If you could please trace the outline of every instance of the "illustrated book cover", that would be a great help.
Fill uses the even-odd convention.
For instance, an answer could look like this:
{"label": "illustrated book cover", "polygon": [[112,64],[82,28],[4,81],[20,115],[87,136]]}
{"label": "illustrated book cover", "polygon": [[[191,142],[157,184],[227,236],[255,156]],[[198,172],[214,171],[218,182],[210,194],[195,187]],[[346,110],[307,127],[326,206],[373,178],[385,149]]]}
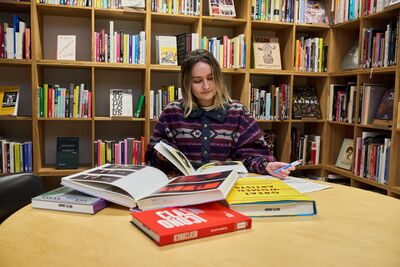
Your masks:
{"label": "illustrated book cover", "polygon": [[194,206],[177,207],[137,212],[132,212],[132,224],[136,226],[160,246],[195,239],[251,228],[252,224],[251,218],[236,212],[216,202],[213,202]]}
{"label": "illustrated book cover", "polygon": [[32,198],[32,207],[34,208],[54,210],[63,211],[76,212],[81,213],[94,214],[106,207],[107,203],[105,200],[100,198],[91,196],[84,193],[79,192],[67,187],[61,187]]}
{"label": "illustrated book cover", "polygon": [[133,110],[132,101],[133,103],[132,89],[110,89],[110,117],[132,117],[133,115]]}
{"label": "illustrated book cover", "polygon": [[177,41],[176,36],[156,36],[156,60],[157,64],[164,65],[178,65],[177,45]]}
{"label": "illustrated book cover", "polygon": [[344,138],[341,148],[341,149],[336,162],[336,166],[343,169],[350,170],[352,165],[352,161],[354,152],[354,140],[352,139]]}
{"label": "illustrated book cover", "polygon": [[320,103],[316,93],[316,89],[312,87],[295,87],[293,94],[294,94],[293,99],[293,110],[292,115],[293,119],[321,119],[321,114]]}
{"label": "illustrated book cover", "polygon": [[392,86],[391,88],[387,88],[383,94],[377,110],[376,111],[375,117],[373,121],[373,124],[382,125],[392,125],[393,109],[394,100],[395,96],[394,89]]}
{"label": "illustrated book cover", "polygon": [[276,69],[280,70],[282,69],[281,65],[281,61],[279,41],[278,37],[258,36],[254,36],[253,39],[253,44],[254,66],[255,69]]}
{"label": "illustrated book cover", "polygon": [[314,215],[317,213],[315,201],[286,184],[282,181],[278,179],[257,178],[248,177],[244,178],[239,178],[226,199],[230,207],[230,208],[244,215],[253,217],[274,216],[299,216]]}
{"label": "illustrated book cover", "polygon": [[208,202],[217,201],[225,199],[239,176],[235,171],[225,171],[169,178],[160,170],[153,167],[142,165],[127,165],[105,164],[105,165],[62,178],[61,184],[87,194],[102,198],[111,202],[131,208],[137,207],[142,210],[161,208],[175,206],[182,206],[193,205]]}
{"label": "illustrated book cover", "polygon": [[19,93],[19,88],[14,86],[0,86],[0,98],[1,102],[0,111],[0,116],[4,115],[13,116],[17,116],[18,111]]}
{"label": "illustrated book cover", "polygon": [[236,13],[235,9],[234,0],[210,0],[208,1],[209,5],[209,15],[212,16],[221,16],[236,17]]}
{"label": "illustrated book cover", "polygon": [[309,0],[305,1],[305,6],[306,4],[304,11],[305,11],[304,16],[305,23],[328,23],[327,14],[327,8],[326,4],[327,4],[325,0]]}
{"label": "illustrated book cover", "polygon": [[201,166],[196,170],[194,168],[190,162],[182,152],[169,145],[162,141],[159,141],[154,148],[160,153],[181,171],[185,175],[191,175],[201,173],[211,173],[217,171],[228,171],[232,170],[236,171],[240,175],[246,175],[248,172],[246,168],[241,161],[216,162],[207,163]]}

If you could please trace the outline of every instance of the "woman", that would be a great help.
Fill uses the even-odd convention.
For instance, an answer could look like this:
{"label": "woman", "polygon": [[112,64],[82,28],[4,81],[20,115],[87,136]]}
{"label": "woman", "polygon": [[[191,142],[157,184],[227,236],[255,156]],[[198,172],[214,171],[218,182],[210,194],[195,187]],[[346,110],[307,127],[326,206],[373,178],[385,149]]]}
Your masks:
{"label": "woman", "polygon": [[249,116],[247,111],[243,104],[230,98],[228,91],[223,82],[222,72],[218,63],[211,53],[201,49],[193,51],[181,66],[180,81],[183,99],[169,103],[163,111],[155,128],[147,148],[146,159],[151,165],[166,171],[171,170],[174,166],[153,148],[161,140],[183,152],[195,168],[211,161],[220,161],[239,160],[243,162],[249,172],[272,175],[279,178],[285,178],[295,167],[288,168],[277,173],[272,172],[282,167],[287,163],[278,162],[269,150],[261,132],[255,120]]}

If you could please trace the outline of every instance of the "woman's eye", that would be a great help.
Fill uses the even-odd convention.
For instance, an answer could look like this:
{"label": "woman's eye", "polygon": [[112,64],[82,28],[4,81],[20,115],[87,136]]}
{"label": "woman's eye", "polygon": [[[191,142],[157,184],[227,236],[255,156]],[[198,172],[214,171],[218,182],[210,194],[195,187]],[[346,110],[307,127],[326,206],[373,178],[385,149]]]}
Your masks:
{"label": "woman's eye", "polygon": [[203,80],[193,80],[194,83],[199,83]]}

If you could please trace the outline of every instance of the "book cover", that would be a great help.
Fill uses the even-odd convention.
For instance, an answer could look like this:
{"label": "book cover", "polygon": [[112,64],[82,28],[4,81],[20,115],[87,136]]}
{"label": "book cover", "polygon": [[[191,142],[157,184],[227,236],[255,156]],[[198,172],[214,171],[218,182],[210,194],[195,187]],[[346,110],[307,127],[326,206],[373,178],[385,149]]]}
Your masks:
{"label": "book cover", "polygon": [[324,0],[307,0],[309,1],[305,1],[305,8],[304,17],[305,23],[327,23],[327,12],[326,1]]}
{"label": "book cover", "polygon": [[395,99],[394,88],[392,87],[386,89],[381,99],[377,110],[376,111],[375,117],[373,121],[373,124],[384,125],[391,125],[392,123],[393,111],[394,97]]}
{"label": "book cover", "polygon": [[319,99],[318,99],[315,88],[311,87],[294,87],[293,106],[293,119],[321,119],[321,112]]}
{"label": "book cover", "polygon": [[259,69],[277,69],[281,70],[281,61],[279,41],[278,37],[258,36],[254,36],[253,39],[253,46],[254,64],[254,68]]}
{"label": "book cover", "polygon": [[95,197],[79,192],[67,187],[61,187],[32,198],[32,207],[34,208],[56,210],[63,211],[76,212],[81,213],[94,214],[106,207],[107,204],[105,200],[97,197]]}
{"label": "book cover", "polygon": [[352,139],[345,138],[343,141],[340,152],[337,158],[336,165],[337,167],[342,168],[348,170],[350,170],[352,165],[352,160],[354,152],[354,144],[353,146],[354,140]]}
{"label": "book cover", "polygon": [[225,171],[168,178],[167,175],[160,170],[153,167],[141,165],[128,165],[106,164],[105,165],[62,178],[61,184],[82,192],[105,199],[111,202],[132,208],[137,207],[142,210],[161,208],[175,206],[180,206],[193,205],[208,202],[224,200],[238,178],[238,174],[234,171]]}
{"label": "book cover", "polygon": [[13,116],[17,116],[18,111],[19,93],[19,88],[14,86],[0,86],[0,98],[1,102],[0,111],[0,116],[6,115]]}
{"label": "book cover", "polygon": [[57,38],[57,60],[76,60],[76,36],[74,35],[58,35]]}
{"label": "book cover", "polygon": [[314,215],[317,213],[315,201],[286,184],[282,181],[278,179],[271,179],[246,177],[247,178],[239,178],[226,199],[230,207],[230,208],[247,216],[255,217],[270,216],[283,216],[306,215]]}
{"label": "book cover", "polygon": [[132,102],[133,98],[132,93],[132,89],[110,89],[110,117],[132,117],[133,115],[133,111]]}
{"label": "book cover", "polygon": [[160,153],[182,172],[185,175],[190,175],[198,173],[203,173],[207,172],[208,173],[216,171],[228,171],[233,170],[237,172],[238,174],[243,175],[247,174],[248,172],[246,168],[241,161],[216,162],[207,163],[201,166],[196,170],[194,168],[190,162],[182,152],[175,148],[169,145],[162,141],[159,141],[154,148]]}
{"label": "book cover", "polygon": [[145,211],[143,212],[132,212],[132,224],[136,226],[160,246],[195,239],[251,228],[252,224],[251,218],[247,217],[228,208],[218,203],[214,202],[194,206],[169,208]]}
{"label": "book cover", "polygon": [[161,65],[178,65],[177,46],[176,36],[156,36],[156,55],[157,63]]}
{"label": "book cover", "polygon": [[236,17],[235,7],[234,2],[234,0],[210,0],[208,1],[209,5],[209,15],[212,16],[221,16]]}

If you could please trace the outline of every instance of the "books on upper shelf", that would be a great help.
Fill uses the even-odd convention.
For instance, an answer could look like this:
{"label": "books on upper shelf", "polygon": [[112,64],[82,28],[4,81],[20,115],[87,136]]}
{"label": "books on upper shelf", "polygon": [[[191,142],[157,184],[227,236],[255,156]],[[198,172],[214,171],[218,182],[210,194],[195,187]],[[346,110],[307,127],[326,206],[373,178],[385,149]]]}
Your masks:
{"label": "books on upper shelf", "polygon": [[[80,0],[82,1],[74,0],[70,1],[60,0],[37,0],[37,3],[50,4],[65,5],[72,6],[76,6],[91,7],[92,5],[92,1],[90,0]],[[111,3],[110,3],[107,5],[99,5],[99,3],[96,7],[96,3],[104,2],[106,1],[93,1],[93,5],[94,3],[95,7],[110,8],[118,8],[117,5],[111,5]]]}
{"label": "books on upper shelf", "polygon": [[297,3],[297,22],[300,23],[328,23],[327,18],[327,0],[298,0]]}
{"label": "books on upper shelf", "polygon": [[164,36],[158,35],[155,37],[156,41],[156,63],[162,65],[178,65],[177,50],[177,41],[176,36]]}
{"label": "books on upper shelf", "polygon": [[357,87],[355,83],[350,83],[346,84],[330,84],[330,88],[328,106],[328,120],[333,121],[341,122],[354,123],[355,119],[355,112]]}
{"label": "books on upper shelf", "polygon": [[136,226],[160,246],[220,234],[251,228],[252,224],[251,218],[247,217],[228,208],[218,203],[214,202],[194,206],[169,208],[136,212],[131,212],[132,218],[131,223]]}
{"label": "books on upper shelf", "polygon": [[337,160],[335,165],[340,168],[346,169],[347,170],[351,170],[353,156],[354,154],[354,143],[353,145],[354,139],[344,138]]}
{"label": "books on upper shelf", "polygon": [[296,35],[295,50],[295,63],[294,70],[297,71],[322,72],[327,72],[327,64],[328,46],[324,43],[324,39],[320,37],[315,37],[301,34],[297,37]]}
{"label": "books on upper shelf", "polygon": [[302,135],[300,128],[292,127],[291,131],[291,135],[290,156],[291,162],[302,159],[302,165],[316,165],[320,163],[319,157],[320,159],[321,136],[312,134],[306,134]]}
{"label": "books on upper shelf", "polygon": [[111,202],[131,208],[137,207],[142,210],[161,208],[168,207],[193,205],[208,202],[224,200],[239,176],[236,171],[216,171],[212,173],[181,176],[169,179],[162,171],[153,167],[140,165],[125,165],[105,164],[105,165],[62,178],[61,184],[81,192],[107,200]]}
{"label": "books on upper shelf", "polygon": [[132,89],[110,89],[110,117],[132,117],[133,115],[133,107],[132,103],[133,99],[132,93]]}
{"label": "books on upper shelf", "polygon": [[23,20],[17,15],[13,15],[13,23],[0,23],[0,58],[17,59],[24,59],[28,60],[31,59],[31,30]]}
{"label": "books on upper shelf", "polygon": [[0,98],[1,102],[0,111],[0,116],[6,116],[4,115],[13,116],[17,116],[18,112],[19,92],[19,88],[15,86],[0,86]]}
{"label": "books on upper shelf", "polygon": [[387,126],[392,125],[393,114],[394,100],[395,98],[394,87],[389,87],[391,88],[386,88],[382,96],[374,117],[373,124],[378,125],[383,125]]}
{"label": "books on upper shelf", "polygon": [[294,87],[293,96],[293,106],[292,119],[321,119],[321,112],[320,103],[315,88],[307,86],[302,87],[296,86],[298,87]]}
{"label": "books on upper shelf", "polygon": [[210,0],[208,1],[209,5],[209,15],[212,16],[223,16],[236,17],[236,13],[235,9],[234,0]]}
{"label": "books on upper shelf", "polygon": [[89,89],[85,89],[85,84],[76,85],[70,82],[69,87],[64,87],[57,84],[52,85],[46,83],[38,88],[38,117],[43,118],[92,118],[92,93]]}
{"label": "books on upper shelf", "polygon": [[384,8],[394,4],[399,1],[397,0],[380,0],[378,1],[366,1],[364,5],[364,15],[368,15],[371,14],[384,10]]}
{"label": "books on upper shelf", "polygon": [[259,36],[253,36],[253,44],[254,66],[255,69],[275,69],[282,70],[281,63],[279,40],[277,37]]}
{"label": "books on upper shelf", "polygon": [[[356,19],[360,16],[361,10],[361,0],[331,0],[331,16],[330,18],[331,24],[337,24],[345,22]],[[377,1],[380,2],[384,2],[382,1]]]}
{"label": "books on upper shelf", "polygon": [[182,65],[183,61],[190,55],[191,51],[195,50],[199,48],[199,34],[197,33],[183,33],[176,36],[177,40],[177,49],[178,65]]}
{"label": "books on upper shelf", "polygon": [[0,138],[0,173],[4,173],[8,174],[13,173],[28,172],[32,172],[33,168],[32,153],[32,141],[25,141],[25,142],[13,140],[4,139]]}
{"label": "books on upper shelf", "polygon": [[317,213],[315,201],[286,184],[282,180],[271,178],[273,179],[245,177],[247,178],[240,178],[233,187],[226,200],[229,204],[230,208],[244,215],[253,217],[266,216],[299,216],[314,215]]}
{"label": "books on upper shelf", "polygon": [[273,21],[282,22],[294,22],[294,0],[275,0],[271,1],[252,1],[251,12],[253,20]]}
{"label": "books on upper shelf", "polygon": [[216,171],[229,171],[233,170],[239,174],[244,175],[248,173],[246,168],[241,161],[217,162],[213,162],[207,163],[201,166],[196,170],[194,168],[190,162],[182,152],[169,145],[162,141],[158,142],[154,148],[173,164],[180,171],[185,175],[192,175],[198,173],[210,173]]}
{"label": "books on upper shelf", "polygon": [[145,0],[121,0],[121,7],[128,7],[138,9],[144,9],[145,7]]}
{"label": "books on upper shelf", "polygon": [[81,213],[94,214],[106,207],[107,204],[105,200],[100,198],[95,197],[79,192],[67,187],[61,187],[32,198],[32,207],[34,208],[55,210],[62,211],[76,212]]}
{"label": "books on upper shelf", "polygon": [[145,137],[141,136],[140,138],[127,137],[122,140],[98,140],[94,141],[94,162],[96,167],[103,165],[107,163],[118,164],[128,164],[145,165],[145,156],[146,146]]}
{"label": "books on upper shelf", "polygon": [[154,12],[160,13],[175,14],[179,14],[190,15],[199,16],[200,14],[200,1],[198,0],[186,0],[182,1],[151,1],[151,11]]}
{"label": "books on upper shelf", "polygon": [[57,60],[76,60],[76,35],[58,35],[57,38]]}
{"label": "books on upper shelf", "polygon": [[391,144],[390,133],[386,132],[362,132],[361,137],[357,137],[356,142],[356,156],[354,172],[356,175],[361,176],[376,182],[384,184],[388,183],[389,172],[389,168],[391,149]]}
{"label": "books on upper shelf", "polygon": [[372,84],[368,84],[364,83],[361,88],[361,92],[360,96],[361,100],[360,111],[360,115],[359,120],[360,124],[372,124],[376,113],[383,95],[386,89],[386,85]]}

